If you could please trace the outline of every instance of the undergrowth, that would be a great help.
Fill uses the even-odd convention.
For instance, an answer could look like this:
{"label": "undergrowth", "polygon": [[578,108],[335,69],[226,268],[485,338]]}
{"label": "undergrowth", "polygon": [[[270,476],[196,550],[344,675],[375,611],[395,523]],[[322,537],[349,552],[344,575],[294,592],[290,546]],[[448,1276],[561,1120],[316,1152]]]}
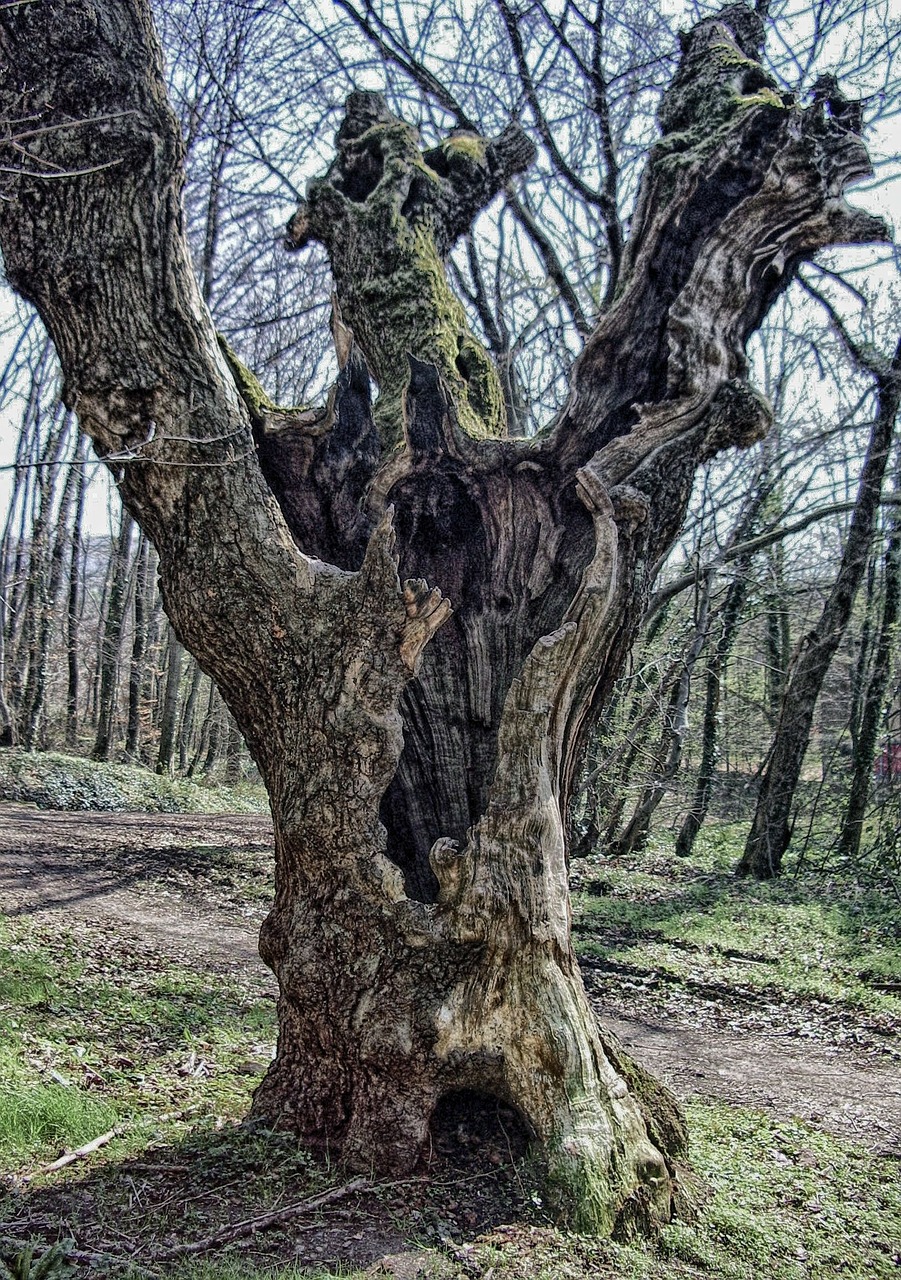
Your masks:
{"label": "undergrowth", "polygon": [[671,842],[653,838],[646,852],[624,860],[593,858],[580,860],[574,871],[574,913],[580,952],[678,981],[713,982],[744,989],[839,1003],[883,1018],[890,1027],[901,1017],[901,904],[875,887],[861,885],[852,875],[825,875],[811,870],[765,882],[734,876],[744,827],[719,825],[703,829],[690,861],[674,857]]}
{"label": "undergrowth", "polygon": [[41,808],[89,811],[136,811],[170,813],[268,813],[268,804],[263,787],[244,784],[238,787],[228,787],[159,775],[137,765],[102,762],[51,752],[29,752],[13,749],[0,749],[0,800],[32,803]]}

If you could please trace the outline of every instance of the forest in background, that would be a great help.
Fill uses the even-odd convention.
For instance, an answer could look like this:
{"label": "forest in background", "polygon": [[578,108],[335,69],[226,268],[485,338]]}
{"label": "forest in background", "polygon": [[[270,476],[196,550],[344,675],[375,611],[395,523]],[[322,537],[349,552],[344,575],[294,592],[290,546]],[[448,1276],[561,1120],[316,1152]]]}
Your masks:
{"label": "forest in background", "polygon": [[[898,883],[897,810],[901,749],[897,621],[901,591],[900,476],[893,438],[898,396],[897,281],[893,248],[834,251],[807,268],[775,308],[749,354],[759,384],[775,406],[777,427],[764,443],[709,465],[695,488],[691,519],[673,556],[657,572],[643,635],[617,697],[593,737],[573,815],[574,853],[640,849],[653,826],[672,832],[685,855],[707,813],[751,819],[781,746],[806,747],[796,788],[775,803],[791,825],[793,854],[853,861]],[[334,372],[328,329],[330,286],[324,252],[307,252],[301,272],[281,244],[286,214],[323,158],[345,94],[356,85],[386,89],[393,109],[420,121],[425,138],[450,123],[492,131],[519,114],[540,145],[540,163],[486,212],[451,260],[454,283],[502,373],[508,415],[524,435],[538,430],[563,400],[565,370],[604,304],[635,196],[636,170],[653,131],[657,89],[673,71],[679,21],[700,14],[648,14],[636,7],[486,4],[478,31],[449,5],[338,4],[328,15],[292,5],[199,2],[168,5],[158,16],[188,155],[187,207],[197,270],[218,328],[281,404],[322,401]],[[218,693],[169,628],[156,585],[155,552],[128,516],[115,510],[108,535],[89,512],[104,503],[96,464],[61,401],[55,360],[39,324],[9,299],[1,407],[15,446],[0,544],[0,740],[4,745],[140,763],[161,772],[237,782],[254,770]],[[861,93],[876,166],[870,199],[898,191],[891,142],[899,107],[896,67],[899,27],[887,4],[769,5],[771,70],[792,89],[841,101]],[[523,386],[545,389],[526,409]],[[106,460],[114,478],[125,458]]]}

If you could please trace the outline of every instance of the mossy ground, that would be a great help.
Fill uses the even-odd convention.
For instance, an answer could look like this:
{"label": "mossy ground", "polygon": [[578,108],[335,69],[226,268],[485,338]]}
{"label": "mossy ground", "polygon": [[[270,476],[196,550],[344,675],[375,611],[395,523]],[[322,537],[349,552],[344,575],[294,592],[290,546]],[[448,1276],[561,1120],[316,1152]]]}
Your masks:
{"label": "mossy ground", "polygon": [[[76,1274],[173,1276],[178,1280],[261,1280],[376,1275],[545,1280],[593,1276],[664,1280],[698,1277],[806,1280],[895,1276],[901,1266],[901,1181],[898,1161],[875,1143],[866,1150],[797,1120],[707,1100],[689,1102],[690,1159],[710,1190],[699,1224],[673,1223],[648,1245],[603,1243],[561,1230],[526,1164],[505,1165],[500,1152],[464,1165],[447,1163],[399,1184],[383,1184],[311,1217],[194,1259],[159,1261],[161,1252],[268,1209],[304,1199],[344,1180],[340,1170],[312,1161],[289,1136],[242,1127],[251,1092],[272,1051],[275,1029],[271,991],[263,975],[224,970],[201,960],[180,966],[120,925],[45,913],[10,917],[0,929],[0,1135],[0,1249],[11,1257],[30,1239],[42,1250],[57,1237],[74,1239]],[[773,991],[804,1000],[817,964],[828,999],[891,1018],[896,997],[860,973],[894,974],[897,910],[883,897],[849,885],[827,883],[820,902],[813,879],[760,887],[726,879],[737,846],[730,830],[707,838],[698,862],[671,879],[667,848],[659,846],[629,865],[580,868],[581,946],[597,948],[602,928],[611,951],[678,981],[715,965],[727,988],[737,952],[766,955],[766,982]],[[95,1154],[54,1173],[41,1172],[58,1154],[116,1126],[117,1136]],[[248,885],[260,874],[256,852],[249,859]],[[232,907],[236,881],[231,875],[226,904]]]}
{"label": "mossy ground", "polygon": [[0,801],[22,801],[47,809],[179,813],[268,813],[268,801],[262,785],[247,784],[237,788],[158,775],[138,765],[97,761],[55,752],[31,752],[15,749],[0,749]]}

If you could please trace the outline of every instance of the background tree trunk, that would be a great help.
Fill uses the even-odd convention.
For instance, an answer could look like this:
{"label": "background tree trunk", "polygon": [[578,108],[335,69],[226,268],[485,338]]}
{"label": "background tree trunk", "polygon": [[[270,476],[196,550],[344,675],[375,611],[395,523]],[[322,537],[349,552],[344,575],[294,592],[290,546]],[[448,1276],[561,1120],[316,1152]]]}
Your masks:
{"label": "background tree trunk", "polygon": [[684,818],[676,839],[675,854],[681,857],[690,856],[698,833],[707,817],[719,754],[719,715],[722,686],[727,662],[737,633],[739,620],[749,589],[750,558],[739,558],[736,564],[734,577],[727,590],[726,597],[714,625],[716,636],[706,669],[701,758],[692,803]]}
{"label": "background tree trunk", "polygon": [[145,664],[149,633],[148,604],[148,575],[149,543],[142,531],[139,539],[135,562],[132,646],[129,670],[128,714],[126,734],[126,754],[131,760],[138,756],[141,727],[141,696],[145,674]]}
{"label": "background tree trunk", "polygon": [[676,676],[671,685],[652,777],[644,788],[630,820],[622,832],[608,847],[612,856],[626,856],[646,845],[653,816],[680,767],[688,725],[688,710],[692,677],[708,635],[711,590],[713,583],[713,569],[703,575],[696,593],[695,624],[683,657],[678,666]]}
{"label": "background tree trunk", "polygon": [[172,627],[169,627],[166,654],[166,674],[160,724],[160,734],[156,768],[158,774],[171,774],[173,769],[182,672],[184,656],[184,649]]}
{"label": "background tree trunk", "polygon": [[856,352],[862,366],[875,374],[876,408],[856,502],[837,578],[817,622],[803,638],[789,675],[774,738],[763,774],[752,826],[737,870],[740,875],[750,874],[762,879],[771,878],[781,873],[782,859],[791,839],[790,815],[808,743],[816,705],[827,672],[850,619],[854,600],[868,561],[901,393],[901,340],[891,363],[880,364],[868,353]]}
{"label": "background tree trunk", "polygon": [[79,637],[83,598],[82,558],[84,549],[82,543],[82,530],[87,479],[87,437],[81,435],[74,461],[77,470],[75,506],[70,546],[69,568],[66,601],[65,632],[67,678],[66,693],[66,720],[65,743],[68,749],[78,745],[78,722],[80,671]]}
{"label": "background tree trunk", "polygon": [[859,855],[867,807],[872,785],[873,769],[880,728],[884,712],[901,607],[901,521],[895,508],[889,518],[888,536],[884,559],[882,611],[875,643],[871,670],[862,693],[860,718],[857,730],[851,764],[851,781],[837,846],[839,855],[854,859]]}
{"label": "background tree trunk", "polygon": [[128,595],[131,539],[134,521],[129,510],[123,507],[121,523],[109,569],[109,580],[98,669],[97,729],[93,751],[94,760],[108,760],[111,752],[118,708],[119,675],[125,615]]}

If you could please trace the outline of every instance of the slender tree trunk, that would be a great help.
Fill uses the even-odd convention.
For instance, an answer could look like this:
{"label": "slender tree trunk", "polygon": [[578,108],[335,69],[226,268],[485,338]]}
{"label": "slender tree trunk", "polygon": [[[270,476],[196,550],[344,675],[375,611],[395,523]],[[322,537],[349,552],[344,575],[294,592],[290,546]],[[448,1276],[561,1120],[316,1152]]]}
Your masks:
{"label": "slender tree trunk", "polygon": [[113,551],[99,661],[99,690],[97,710],[97,729],[93,751],[93,758],[101,761],[109,759],[115,729],[118,706],[119,677],[124,624],[128,595],[131,537],[134,522],[130,512],[124,508],[119,532]]}
{"label": "slender tree trunk", "polygon": [[126,753],[130,759],[136,759],[139,751],[141,723],[141,696],[145,675],[145,663],[149,636],[148,613],[147,607],[149,543],[145,534],[141,531],[136,555],[133,606],[133,624],[131,657],[129,671],[128,715],[126,737]]}
{"label": "slender tree trunk", "polygon": [[148,657],[141,694],[143,703],[147,707],[153,742],[152,756],[155,761],[158,750],[158,738],[162,713],[163,695],[163,671],[162,654],[166,620],[159,591],[156,586],[158,559],[155,549],[151,546],[148,570],[150,601],[147,653]]}
{"label": "slender tree trunk", "polygon": [[214,700],[207,738],[205,751],[200,771],[204,777],[210,777],[218,765],[222,752],[223,741],[226,737],[226,730],[225,723],[228,718],[227,710],[223,705],[221,699],[217,696]]}
{"label": "slender tree trunk", "polygon": [[76,456],[76,492],[70,552],[65,631],[67,668],[66,725],[65,741],[67,748],[76,748],[78,744],[78,728],[80,665],[80,627],[83,604],[84,577],[82,571],[83,546],[82,531],[85,497],[88,484],[87,451],[87,438],[81,435]]}
{"label": "slender tree trunk", "polygon": [[30,439],[24,423],[18,436],[13,474],[13,485],[0,545],[0,746],[11,746],[16,744],[17,730],[15,717],[6,696],[9,676],[8,656],[14,634],[15,606],[13,596],[18,570],[16,561],[22,550],[21,532],[18,541],[14,533],[17,514],[26,510],[29,478],[28,461]]}
{"label": "slender tree trunk", "polygon": [[[37,494],[41,475],[41,400],[47,353],[46,348],[32,375],[21,419],[14,496],[21,494],[18,513],[18,527],[11,539],[14,546],[12,565],[6,576],[5,651],[8,656],[9,700],[13,710],[18,708],[25,674],[20,664],[22,626],[27,614],[23,604],[28,583],[28,575],[25,568],[31,548],[35,523],[39,511]],[[14,522],[16,511],[14,503],[10,509],[7,536]]]}
{"label": "slender tree trunk", "polygon": [[210,682],[209,694],[207,700],[207,705],[196,748],[194,754],[185,774],[189,779],[196,774],[200,768],[202,760],[209,747],[211,734],[216,716],[217,699],[215,683]]}
{"label": "slender tree trunk", "polygon": [[738,630],[738,625],[749,588],[750,560],[738,559],[735,568],[735,575],[728,588],[718,621],[718,635],[706,669],[704,714],[702,730],[702,754],[692,802],[676,838],[675,852],[678,857],[690,857],[696,837],[707,817],[719,753],[719,716],[722,686],[728,661]]}
{"label": "slender tree trunk", "polygon": [[708,634],[709,609],[713,572],[709,571],[702,577],[697,596],[695,624],[675,679],[672,684],[660,742],[656,756],[654,775],[644,789],[630,820],[621,834],[611,845],[611,855],[626,856],[644,847],[647,841],[653,816],[681,764],[688,724],[688,712],[692,677]]}
{"label": "slender tree trunk", "polygon": [[873,653],[877,628],[876,615],[881,602],[881,584],[877,583],[879,554],[874,544],[868,563],[865,580],[863,615],[856,647],[857,651],[850,678],[851,687],[849,708],[847,720],[852,755],[856,754],[864,712],[866,693],[872,669]]}
{"label": "slender tree trunk", "polygon": [[[341,373],[330,406],[320,413],[278,410],[241,364],[218,346],[190,268],[179,203],[182,141],[167,104],[147,4],[126,0],[94,7],[49,1],[0,9],[0,118],[34,120],[42,156],[76,177],[43,184],[30,170],[0,174],[0,242],[10,283],[36,304],[58,349],[69,397],[101,452],[120,460],[119,492],[159,551],[162,594],[176,633],[220,687],[269,790],[275,835],[276,895],[259,946],[279,981],[279,1050],[252,1109],[352,1166],[407,1173],[420,1157],[439,1101],[460,1090],[477,1090],[514,1106],[543,1154],[562,1212],[592,1230],[646,1231],[672,1214],[685,1131],[676,1105],[595,1026],[571,942],[564,821],[586,736],[617,679],[645,608],[649,571],[677,536],[698,465],[722,449],[757,441],[769,426],[768,408],[746,381],[744,346],[798,262],[832,241],[886,238],[884,225],[842,203],[843,184],[869,170],[864,145],[819,102],[806,110],[784,97],[758,62],[764,27],[757,13],[734,5],[688,33],[637,203],[617,293],[574,367],[571,398],[538,441],[508,438],[500,380],[449,288],[443,261],[477,214],[535,155],[519,125],[492,139],[453,137],[428,152],[376,94],[351,94],[329,173],[312,183],[288,230],[295,247],[322,239],[330,258],[340,311],[334,326]],[[377,405],[370,406],[370,370],[380,385]]]}
{"label": "slender tree trunk", "polygon": [[180,691],[184,654],[184,649],[171,625],[168,632],[165,687],[163,695],[159,745],[156,767],[157,774],[169,774],[173,772]]}
{"label": "slender tree trunk", "polygon": [[791,633],[784,565],[785,551],[780,543],[767,552],[770,585],[767,594],[765,637],[765,704],[767,717],[772,725],[777,725],[784,701],[791,653]]}
{"label": "slender tree trunk", "polygon": [[901,392],[901,341],[891,364],[875,365],[870,356],[858,355],[859,363],[874,374],[876,383],[876,409],[858,492],[839,571],[820,617],[803,639],[789,677],[772,746],[764,770],[752,825],[737,872],[765,879],[779,875],[791,835],[790,816],[813,721],[815,709],[825,676],[841,641],[850,618],[857,590],[866,570]]}
{"label": "slender tree trunk", "polygon": [[179,720],[178,737],[178,768],[180,773],[184,773],[187,767],[188,755],[193,735],[197,700],[202,676],[202,672],[195,660],[191,659],[189,665],[191,676],[187,693]]}
{"label": "slender tree trunk", "polygon": [[629,793],[628,782],[633,777],[640,759],[645,754],[652,729],[661,712],[662,690],[671,688],[677,676],[679,662],[672,662],[651,686],[649,694],[647,685],[636,688],[632,701],[630,722],[623,738],[596,768],[600,804],[599,811],[604,810],[606,818],[602,843],[606,850],[614,849]]}
{"label": "slender tree trunk", "polygon": [[226,762],[225,781],[227,785],[235,786],[241,782],[241,756],[243,741],[238,727],[233,717],[229,717],[226,753]]}
{"label": "slender tree trunk", "polygon": [[851,765],[851,780],[837,848],[841,855],[853,859],[858,858],[870,792],[874,760],[891,671],[901,607],[901,521],[894,508],[890,520],[884,564],[882,613],[873,656],[872,668],[863,693],[860,718]]}
{"label": "slender tree trunk", "polygon": [[42,658],[43,641],[49,642],[50,580],[52,552],[50,538],[59,467],[69,428],[69,415],[60,415],[48,430],[46,443],[41,455],[40,475],[37,485],[37,504],[28,557],[27,582],[23,603],[24,620],[17,656],[17,668],[21,675],[16,701],[20,738],[29,750],[34,746],[46,672],[45,662]]}
{"label": "slender tree trunk", "polygon": [[26,689],[22,736],[23,745],[30,750],[36,742],[40,720],[45,704],[49,657],[54,623],[57,616],[66,550],[71,541],[69,526],[69,515],[78,486],[79,461],[83,456],[83,436],[76,441],[74,453],[67,472],[62,494],[55,518],[56,530],[50,558],[46,589],[42,603],[35,653]]}

